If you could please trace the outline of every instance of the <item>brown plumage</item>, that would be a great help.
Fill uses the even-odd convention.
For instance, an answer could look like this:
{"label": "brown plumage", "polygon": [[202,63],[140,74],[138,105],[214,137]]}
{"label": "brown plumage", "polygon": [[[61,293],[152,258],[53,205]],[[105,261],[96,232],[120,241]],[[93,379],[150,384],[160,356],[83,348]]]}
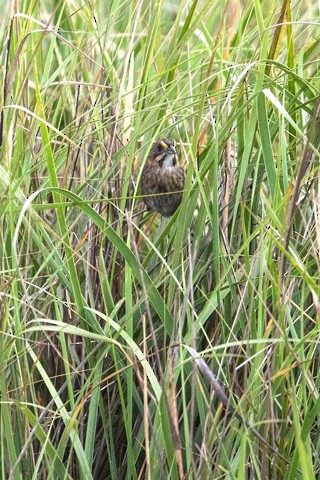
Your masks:
{"label": "brown plumage", "polygon": [[141,193],[146,196],[143,199],[148,208],[158,212],[163,216],[168,217],[172,215],[180,205],[185,181],[185,173],[183,167],[177,165],[177,154],[174,141],[167,138],[156,140],[151,150],[141,176]]}

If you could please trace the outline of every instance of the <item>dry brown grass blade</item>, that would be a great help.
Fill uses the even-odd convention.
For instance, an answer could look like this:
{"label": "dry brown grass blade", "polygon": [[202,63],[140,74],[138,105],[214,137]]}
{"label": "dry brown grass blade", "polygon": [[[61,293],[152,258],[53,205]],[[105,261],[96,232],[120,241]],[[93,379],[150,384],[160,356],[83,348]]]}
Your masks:
{"label": "dry brown grass blade", "polygon": [[[176,404],[173,408],[173,402],[168,398],[164,372],[160,356],[160,351],[152,319],[147,291],[146,287],[143,281],[143,276],[141,270],[142,285],[144,301],[145,301],[146,317],[148,321],[152,339],[154,346],[156,363],[160,379],[164,401],[168,414],[173,444],[174,445],[180,480],[184,479],[181,448],[181,443],[179,435],[179,429],[177,423],[177,417]],[[139,252],[133,229],[132,220],[129,212],[126,212],[126,217],[134,254],[135,254],[140,269],[141,269],[141,265]],[[146,347],[144,347],[145,355],[146,353]]]}
{"label": "dry brown grass blade", "polygon": [[[272,41],[268,56],[268,60],[269,59],[273,60],[275,56],[280,36],[283,25],[282,24],[284,21],[288,5],[288,0],[284,0],[279,17],[277,21],[277,22],[274,35]],[[265,74],[268,76],[270,72],[271,66],[270,64],[267,64],[265,70]]]}
{"label": "dry brown grass blade", "polygon": [[232,413],[253,435],[266,447],[285,462],[288,464],[288,460],[281,454],[280,454],[276,448],[268,443],[257,430],[252,427],[235,409],[231,403],[231,401],[224,392],[219,382],[208,366],[206,362],[202,359],[197,351],[193,348],[189,346],[185,345],[184,346],[188,351],[202,374],[211,386],[218,401],[224,406],[226,410]]}
{"label": "dry brown grass blade", "polygon": [[[292,194],[288,212],[286,231],[283,245],[286,252],[289,246],[290,240],[291,230],[296,211],[297,211],[299,195],[302,187],[302,181],[308,169],[312,163],[314,152],[314,148],[317,149],[320,143],[319,130],[320,132],[320,95],[317,100],[316,104],[310,123],[309,131],[308,132],[306,145],[304,151],[299,167],[296,179],[292,189]],[[280,272],[280,279],[282,282],[285,270],[286,255],[282,253]]]}
{"label": "dry brown grass blade", "polygon": [[179,434],[179,422],[177,404],[176,400],[177,396],[176,388],[174,380],[174,364],[175,366],[174,350],[169,349],[168,354],[168,369],[170,373],[170,393],[169,402],[171,414],[175,432],[174,439],[175,454],[176,460],[178,467],[179,480],[183,480],[184,478],[183,459],[182,455],[181,442]]}

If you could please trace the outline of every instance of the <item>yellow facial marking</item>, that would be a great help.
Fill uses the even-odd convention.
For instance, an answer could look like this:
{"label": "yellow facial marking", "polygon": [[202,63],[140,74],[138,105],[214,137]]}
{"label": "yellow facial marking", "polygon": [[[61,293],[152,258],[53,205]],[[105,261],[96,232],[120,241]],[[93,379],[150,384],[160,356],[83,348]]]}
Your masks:
{"label": "yellow facial marking", "polygon": [[169,148],[168,147],[168,146],[164,141],[160,141],[161,146],[165,149]]}

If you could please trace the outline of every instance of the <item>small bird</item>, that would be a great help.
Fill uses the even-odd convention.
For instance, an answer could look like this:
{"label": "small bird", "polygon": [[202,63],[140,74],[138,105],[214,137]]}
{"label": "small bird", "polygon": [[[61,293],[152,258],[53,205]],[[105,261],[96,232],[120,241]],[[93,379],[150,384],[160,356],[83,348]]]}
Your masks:
{"label": "small bird", "polygon": [[182,196],[182,192],[184,188],[185,176],[184,168],[177,164],[177,153],[175,143],[172,139],[164,138],[156,141],[151,149],[141,175],[141,192],[144,196],[144,201],[147,207],[152,210],[158,212],[165,217],[170,217],[177,209],[181,202]]}

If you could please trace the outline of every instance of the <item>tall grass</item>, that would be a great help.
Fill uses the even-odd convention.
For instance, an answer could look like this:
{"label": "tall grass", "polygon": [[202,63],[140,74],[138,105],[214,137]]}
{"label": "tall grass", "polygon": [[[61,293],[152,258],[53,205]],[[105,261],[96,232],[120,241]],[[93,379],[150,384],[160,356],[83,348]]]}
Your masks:
{"label": "tall grass", "polygon": [[[0,21],[1,63],[0,172],[1,214],[0,457],[1,479],[26,479],[314,479],[319,477],[319,315],[320,192],[319,187],[319,7],[316,2],[264,1],[245,2],[208,0],[59,2],[2,2],[3,17]],[[153,140],[169,135],[177,141],[187,176],[182,205],[168,222],[144,210],[139,191],[140,173]],[[262,443],[249,426],[264,438]],[[229,404],[220,404],[224,394]]]}

